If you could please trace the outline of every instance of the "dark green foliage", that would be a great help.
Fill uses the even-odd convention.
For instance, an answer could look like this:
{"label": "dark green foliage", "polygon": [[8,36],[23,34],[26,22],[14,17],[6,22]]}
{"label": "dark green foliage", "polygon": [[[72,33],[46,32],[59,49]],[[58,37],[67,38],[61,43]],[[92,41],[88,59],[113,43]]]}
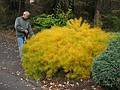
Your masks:
{"label": "dark green foliage", "polygon": [[102,3],[100,11],[101,16],[101,20],[103,24],[104,25],[102,25],[104,29],[109,29],[109,31],[117,32],[120,31],[120,16],[119,18],[120,14],[120,0],[101,0],[101,5]]}
{"label": "dark green foliage", "polygon": [[45,14],[42,14],[38,16],[34,17],[33,18],[33,25],[36,30],[41,31],[42,29],[49,28],[52,26],[56,25],[57,26],[65,26],[67,21],[69,18],[69,14],[61,13],[59,14],[55,14],[57,15],[53,14],[49,15]]}
{"label": "dark green foliage", "polygon": [[33,19],[34,22],[33,23],[34,28],[35,28],[39,31],[43,30],[41,29],[50,28],[52,26],[57,25],[62,26],[66,25],[66,21],[64,17],[61,15],[55,17],[53,14],[51,15],[42,14],[42,15],[35,17]]}
{"label": "dark green foliage", "polygon": [[115,31],[119,31],[120,33],[120,18],[116,17],[118,16],[113,16],[115,17],[112,17],[112,27],[114,28],[111,28]]}
{"label": "dark green foliage", "polygon": [[0,0],[0,27],[3,28],[12,28],[13,30],[13,25],[16,17],[18,16],[19,2],[18,0]]}
{"label": "dark green foliage", "polygon": [[92,75],[93,79],[96,83],[101,85],[110,87],[114,88],[118,88],[120,90],[120,34],[118,34],[118,38],[117,36],[116,40],[112,41],[109,45],[109,46],[106,50],[106,51],[101,54],[101,55],[96,58],[95,59],[93,63],[92,71]]}
{"label": "dark green foliage", "polygon": [[103,22],[103,28],[105,28],[109,29],[114,32],[120,32],[120,18],[116,16],[115,16],[108,14],[110,15],[105,16],[105,17],[102,22]]}

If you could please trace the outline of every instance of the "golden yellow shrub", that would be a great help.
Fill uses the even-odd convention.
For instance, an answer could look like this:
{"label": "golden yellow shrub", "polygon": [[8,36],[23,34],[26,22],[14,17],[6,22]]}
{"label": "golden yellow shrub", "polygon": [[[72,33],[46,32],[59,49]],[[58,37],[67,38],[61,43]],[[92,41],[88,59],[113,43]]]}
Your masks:
{"label": "golden yellow shrub", "polygon": [[28,76],[32,77],[35,79],[39,79],[45,77],[53,77],[56,73],[60,73],[58,71],[61,67],[64,71],[64,72],[68,78],[89,78],[91,70],[91,67],[92,61],[95,56],[100,54],[106,48],[109,41],[114,35],[110,33],[107,33],[103,31],[99,28],[98,27],[94,28],[90,28],[90,26],[86,21],[82,23],[82,18],[78,19],[72,19],[68,21],[67,26],[63,27],[59,27],[55,26],[49,29],[43,30],[45,31],[40,32],[29,40],[27,42],[24,46],[23,51],[23,66],[27,75]]}

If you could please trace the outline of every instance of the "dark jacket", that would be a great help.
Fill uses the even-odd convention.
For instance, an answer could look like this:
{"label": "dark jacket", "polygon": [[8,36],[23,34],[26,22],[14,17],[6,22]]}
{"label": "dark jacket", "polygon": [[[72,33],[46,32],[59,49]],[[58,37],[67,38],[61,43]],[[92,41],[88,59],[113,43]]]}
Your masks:
{"label": "dark jacket", "polygon": [[28,30],[29,33],[27,33],[31,36],[34,34],[31,27],[30,23],[26,20],[23,19],[23,17],[17,17],[15,21],[15,26],[17,37],[25,37],[26,36],[24,30]]}

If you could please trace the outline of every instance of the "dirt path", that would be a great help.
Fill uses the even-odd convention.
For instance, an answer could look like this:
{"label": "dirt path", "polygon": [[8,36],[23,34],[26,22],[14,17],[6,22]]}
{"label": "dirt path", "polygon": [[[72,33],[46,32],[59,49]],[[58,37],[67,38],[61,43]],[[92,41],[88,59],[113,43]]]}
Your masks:
{"label": "dirt path", "polygon": [[[21,63],[19,58],[18,55],[18,49],[16,39],[15,32],[11,31],[0,31],[0,90],[37,90],[34,88],[36,88],[35,85],[34,85],[25,79],[24,76],[23,71],[21,67]],[[39,90],[41,89],[36,89],[38,90]]]}

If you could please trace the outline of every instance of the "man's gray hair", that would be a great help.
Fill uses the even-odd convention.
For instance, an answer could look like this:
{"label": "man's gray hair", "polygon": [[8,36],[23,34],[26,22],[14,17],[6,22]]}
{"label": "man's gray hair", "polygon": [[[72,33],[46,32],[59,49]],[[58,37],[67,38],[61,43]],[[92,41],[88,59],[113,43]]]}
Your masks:
{"label": "man's gray hair", "polygon": [[29,11],[25,11],[24,10],[23,15],[30,15],[30,12]]}

